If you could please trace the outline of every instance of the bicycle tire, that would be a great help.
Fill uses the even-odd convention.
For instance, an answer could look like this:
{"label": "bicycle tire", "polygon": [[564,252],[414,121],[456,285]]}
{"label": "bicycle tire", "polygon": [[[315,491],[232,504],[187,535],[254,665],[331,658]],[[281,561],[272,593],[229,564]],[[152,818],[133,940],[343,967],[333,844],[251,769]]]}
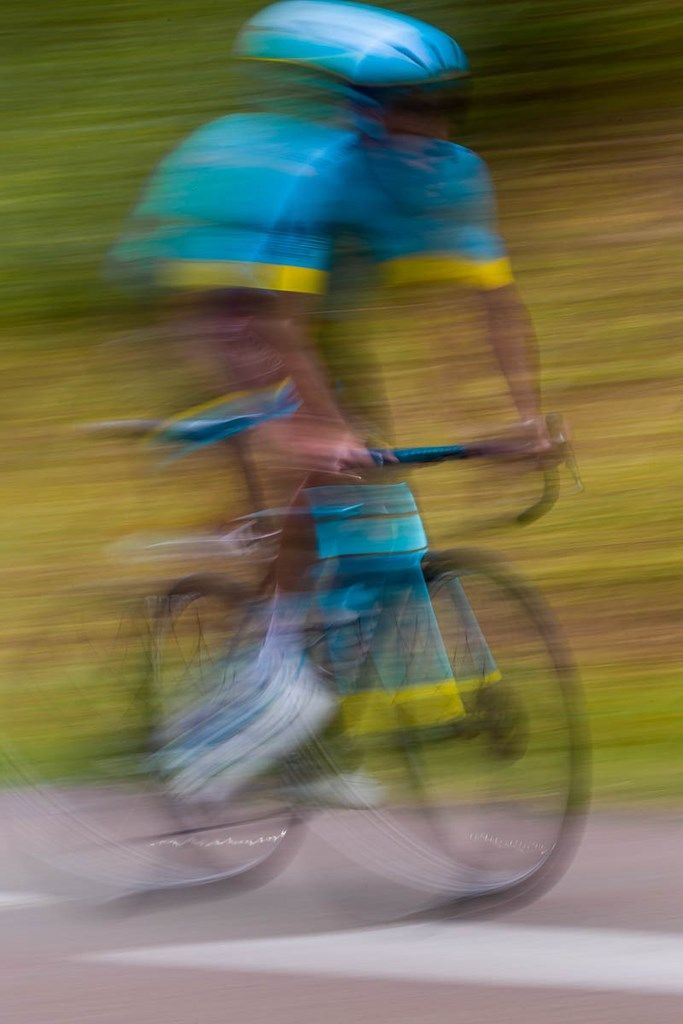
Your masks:
{"label": "bicycle tire", "polygon": [[[422,728],[404,718],[400,700],[387,710],[394,716],[394,735],[355,737],[350,760],[385,787],[384,804],[363,807],[334,821],[326,815],[326,830],[333,833],[333,843],[359,864],[404,887],[429,893],[424,913],[465,914],[500,908],[508,902],[537,896],[561,874],[578,842],[588,795],[588,741],[580,689],[569,651],[545,602],[536,589],[510,570],[502,559],[479,551],[430,552],[423,561],[423,571],[439,621],[438,590],[447,578],[468,579],[467,588],[482,578],[515,625],[511,635],[527,638],[526,672],[544,700],[549,696],[554,714],[549,726],[560,731],[561,745],[552,752],[538,794],[533,791],[539,767],[525,779],[526,764],[538,756],[537,729],[520,752],[520,734],[514,738],[499,712],[487,734],[470,709],[461,716]],[[477,844],[508,843],[515,856],[485,871],[475,845],[455,843],[449,816],[461,819],[460,829],[465,832],[467,820],[481,821],[491,809],[497,810],[497,834],[481,825],[472,832]],[[479,757],[485,783],[490,783],[490,765],[515,779],[515,802],[503,790],[477,802],[477,790],[467,793],[467,785],[477,781],[466,761]],[[419,631],[410,626],[411,616],[396,622],[396,646],[404,645],[403,659],[420,658]],[[494,632],[491,642],[500,655],[504,683],[498,689],[497,705],[516,683],[511,662]],[[344,771],[344,757],[349,757],[348,752],[340,759],[329,737],[321,737],[322,759],[331,771]],[[519,826],[521,810],[526,810],[526,836],[501,832],[503,811]],[[360,671],[366,687],[373,665],[363,664]],[[494,691],[490,680],[484,691],[489,702]],[[524,694],[526,705],[535,693]],[[344,730],[336,736],[344,742]],[[408,678],[419,678],[413,670]]]}
{"label": "bicycle tire", "polygon": [[[44,704],[51,699],[50,677],[42,665],[22,675],[23,704],[32,706],[25,727],[16,731],[11,721],[2,738],[3,761],[8,773],[12,832],[25,860],[46,877],[45,884],[70,897],[90,899],[109,898],[138,887],[141,878],[149,876],[153,859],[142,850],[127,847],[132,826],[147,815],[137,815],[130,801],[147,809],[156,802],[141,767],[146,756],[146,731],[140,715],[141,697],[147,688],[149,624],[147,610],[149,596],[129,586],[112,602],[98,589],[86,605],[83,592],[76,592],[78,614],[71,617],[69,594],[63,603],[67,613],[52,624],[65,649],[55,666],[60,680],[56,702],[47,715]],[[58,742],[58,758],[42,758],[41,738],[47,729]],[[81,718],[78,713],[80,706],[89,709]],[[96,743],[90,738],[96,729]]]}
{"label": "bicycle tire", "polygon": [[[180,602],[206,595],[251,615],[260,604],[253,590],[222,575],[204,574],[178,579],[156,594],[147,594],[124,605],[122,612],[110,608],[112,641],[102,646],[87,635],[79,642],[78,668],[87,659],[83,685],[73,691],[87,702],[92,681],[101,681],[108,692],[115,681],[121,708],[117,720],[122,730],[119,743],[110,751],[100,747],[87,752],[74,776],[44,777],[34,761],[31,743],[17,743],[3,731],[2,756],[9,776],[13,831],[25,859],[31,862],[49,888],[70,897],[100,900],[224,883],[227,887],[252,888],[269,880],[285,866],[301,840],[303,816],[289,807],[278,813],[279,828],[272,827],[273,815],[262,817],[258,836],[250,847],[245,832],[249,824],[225,817],[199,823],[185,820],[179,804],[170,797],[164,780],[154,765],[154,735],[159,725],[158,680],[155,676],[155,651],[166,616]],[[228,863],[221,851],[253,850],[259,855]],[[67,724],[55,719],[53,726],[63,733]],[[75,745],[82,739],[74,732]]]}
{"label": "bicycle tire", "polygon": [[[167,802],[171,814],[178,824],[178,832],[168,835],[211,836],[203,852],[203,859],[208,869],[206,875],[182,883],[185,888],[195,884],[222,882],[242,887],[254,887],[268,881],[284,868],[299,847],[304,816],[286,801],[278,801],[276,786],[266,790],[275,792],[273,808],[256,810],[230,805],[220,809],[219,820],[214,821],[218,808],[198,812],[167,793]],[[261,638],[266,621],[259,613],[260,603],[252,589],[221,574],[204,573],[191,575],[175,581],[157,601],[152,627],[153,667],[150,677],[147,712],[150,729],[150,747],[154,748],[161,712],[160,646],[174,618],[196,605],[198,601],[211,601],[238,615],[234,630],[234,643],[238,646]],[[262,854],[243,863],[223,863],[216,854],[226,847],[215,836],[227,834],[229,848],[258,849]],[[221,634],[220,642],[224,657],[226,641],[233,644],[233,640]],[[236,657],[236,650],[231,646],[228,657]],[[197,813],[204,819],[197,823]]]}
{"label": "bicycle tire", "polygon": [[[486,552],[468,549],[455,549],[428,553],[423,563],[423,570],[433,603],[448,580],[460,580],[469,599],[476,588],[471,585],[477,580],[486,580],[492,591],[504,596],[505,605],[515,609],[515,628],[525,620],[535,634],[535,640],[548,665],[548,681],[554,690],[558,720],[564,734],[564,749],[560,752],[564,763],[563,791],[558,796],[553,839],[544,848],[536,863],[498,884],[462,895],[457,893],[452,900],[441,902],[439,909],[446,914],[464,914],[484,911],[535,898],[555,883],[568,866],[580,840],[590,795],[590,742],[580,682],[573,659],[555,618],[546,601],[535,586],[509,568],[504,559]],[[514,751],[505,752],[504,748],[491,756],[514,758]],[[524,760],[533,741],[528,736],[524,741],[527,749],[518,757]],[[506,686],[506,666],[501,663],[502,679],[499,686]],[[479,617],[481,610],[475,607],[474,612]],[[496,637],[490,642],[497,648]],[[489,644],[488,625],[485,638]]]}

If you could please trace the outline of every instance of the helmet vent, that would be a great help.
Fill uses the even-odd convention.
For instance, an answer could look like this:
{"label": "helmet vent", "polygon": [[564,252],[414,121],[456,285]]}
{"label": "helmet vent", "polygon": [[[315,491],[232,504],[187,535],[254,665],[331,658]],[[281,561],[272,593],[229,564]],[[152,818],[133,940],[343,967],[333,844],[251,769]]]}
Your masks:
{"label": "helmet vent", "polygon": [[436,60],[441,66],[444,70],[448,70],[448,66],[441,52],[433,43],[429,42],[428,44],[430,51],[434,56]]}
{"label": "helmet vent", "polygon": [[422,60],[412,51],[405,47],[396,44],[392,44],[395,51],[406,57],[414,63],[424,69],[428,70],[428,65]]}

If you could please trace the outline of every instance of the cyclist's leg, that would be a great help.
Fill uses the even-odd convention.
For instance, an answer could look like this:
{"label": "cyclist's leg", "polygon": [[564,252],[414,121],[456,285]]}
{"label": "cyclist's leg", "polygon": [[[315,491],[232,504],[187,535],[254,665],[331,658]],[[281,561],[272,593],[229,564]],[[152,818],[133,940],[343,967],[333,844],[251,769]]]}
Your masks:
{"label": "cyclist's leg", "polygon": [[[318,473],[308,478],[303,486],[298,488],[285,521],[280,555],[275,572],[276,586],[271,621],[261,650],[255,653],[253,665],[242,677],[231,698],[209,724],[190,731],[170,753],[176,769],[176,786],[180,792],[205,795],[227,796],[241,783],[318,731],[333,714],[337,701],[319,685],[305,657],[302,632],[311,598],[311,570],[316,558],[316,537],[304,496],[307,489],[347,482],[344,475]],[[226,350],[242,365],[243,381],[255,383],[243,369],[250,366],[248,353],[243,352],[250,328],[249,322],[236,323],[234,333]]]}
{"label": "cyclist's leg", "polygon": [[[195,722],[165,748],[164,754],[176,791],[183,796],[229,797],[234,789],[320,730],[335,711],[335,700],[320,685],[305,658],[299,636],[307,590],[306,574],[316,550],[307,537],[303,518],[293,512],[286,525],[281,565],[277,573],[277,594],[274,599],[271,622],[260,649],[253,651],[253,661],[245,667],[243,658],[238,677],[219,689],[226,697],[207,719],[198,708]],[[269,330],[274,329],[265,318],[250,320],[247,309],[242,316],[226,317],[224,304],[217,312],[214,323],[210,304],[202,310],[202,332],[217,368],[216,380],[236,379],[247,388],[271,382],[271,374],[281,377],[282,367],[275,355],[271,366]],[[216,669],[229,675],[230,667],[224,664]]]}
{"label": "cyclist's leg", "polygon": [[[269,308],[268,297],[246,289],[228,288],[215,293],[203,292],[200,298],[178,300],[170,306],[163,330],[184,369],[178,409],[187,409],[189,416],[194,410],[250,393],[264,393],[280,384],[285,374],[282,361],[273,344],[271,319],[262,313]],[[213,444],[218,473],[230,478],[230,487],[226,491],[226,506],[219,522],[211,525],[221,529],[235,517],[270,504],[281,504],[281,495],[266,494],[266,482],[258,457],[258,438],[241,432],[228,440]],[[182,419],[182,411],[172,419]]]}

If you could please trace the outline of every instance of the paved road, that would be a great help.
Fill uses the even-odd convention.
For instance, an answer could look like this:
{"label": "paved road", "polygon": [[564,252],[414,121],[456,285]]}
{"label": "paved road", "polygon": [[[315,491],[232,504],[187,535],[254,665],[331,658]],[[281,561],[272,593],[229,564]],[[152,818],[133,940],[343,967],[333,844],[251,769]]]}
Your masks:
{"label": "paved road", "polygon": [[575,864],[553,891],[534,904],[492,920],[458,923],[430,922],[386,927],[386,919],[402,907],[398,889],[359,869],[313,835],[284,874],[260,890],[221,900],[206,891],[202,897],[95,908],[52,901],[7,842],[0,855],[3,878],[0,896],[0,1002],[3,1024],[210,1024],[238,1019],[249,1024],[337,1024],[366,1021],[414,1024],[529,1022],[631,1024],[680,1024],[683,1012],[683,815],[639,817],[594,816]]}

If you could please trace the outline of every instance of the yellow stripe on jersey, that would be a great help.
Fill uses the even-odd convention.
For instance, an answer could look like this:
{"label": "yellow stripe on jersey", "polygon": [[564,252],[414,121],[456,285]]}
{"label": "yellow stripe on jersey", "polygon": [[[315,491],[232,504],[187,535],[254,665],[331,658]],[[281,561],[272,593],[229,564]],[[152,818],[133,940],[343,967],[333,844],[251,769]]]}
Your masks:
{"label": "yellow stripe on jersey", "polygon": [[230,287],[249,288],[263,290],[312,294],[321,294],[326,290],[327,272],[312,268],[251,262],[212,260],[177,260],[164,263],[159,272],[159,282],[162,286],[174,288],[205,289]]}
{"label": "yellow stripe on jersey", "polygon": [[422,283],[456,282],[485,290],[490,290],[508,285],[514,281],[510,262],[506,257],[483,262],[463,259],[444,254],[433,253],[395,258],[381,264],[385,282],[391,286],[397,286]]}

